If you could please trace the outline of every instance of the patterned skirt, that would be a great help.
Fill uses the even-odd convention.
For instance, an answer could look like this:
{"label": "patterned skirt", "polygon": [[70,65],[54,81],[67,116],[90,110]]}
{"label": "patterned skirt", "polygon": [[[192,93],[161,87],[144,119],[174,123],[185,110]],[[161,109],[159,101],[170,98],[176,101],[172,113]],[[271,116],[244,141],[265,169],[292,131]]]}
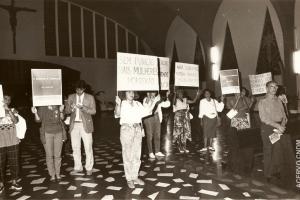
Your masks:
{"label": "patterned skirt", "polygon": [[186,110],[179,110],[175,112],[174,119],[173,139],[173,142],[176,142],[180,137],[182,141],[184,144],[187,140],[191,141],[191,127],[189,114],[188,110],[184,109]]}

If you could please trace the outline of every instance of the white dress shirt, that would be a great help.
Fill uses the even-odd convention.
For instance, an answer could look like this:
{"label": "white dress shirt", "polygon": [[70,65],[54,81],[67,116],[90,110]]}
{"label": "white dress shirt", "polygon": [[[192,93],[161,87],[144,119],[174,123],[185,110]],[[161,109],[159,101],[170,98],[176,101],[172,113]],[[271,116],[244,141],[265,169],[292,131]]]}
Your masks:
{"label": "white dress shirt", "polygon": [[148,110],[144,108],[144,107],[141,103],[137,101],[133,101],[132,105],[128,100],[124,100],[123,102],[122,100],[120,111],[120,124],[131,124],[140,123],[142,122],[142,118],[148,115]]}
{"label": "white dress shirt", "polygon": [[[83,105],[84,93],[80,96],[79,97],[76,93],[76,105]],[[82,119],[80,117],[80,112],[79,108],[76,108],[76,114],[75,121],[82,121]]]}
{"label": "white dress shirt", "polygon": [[[147,111],[148,115],[147,116],[153,115],[152,114],[152,112],[154,108],[156,103],[159,101],[160,101],[160,95],[158,95],[152,100],[147,101],[147,96],[143,101],[143,105]],[[169,107],[171,103],[170,102],[168,99],[165,101],[158,104],[160,105],[158,105],[156,110],[155,113],[158,113],[159,119],[161,123],[162,121],[162,117],[163,119],[161,107],[165,108]]]}
{"label": "white dress shirt", "polygon": [[220,112],[224,109],[224,104],[225,103],[221,102],[216,101],[218,100],[212,99],[209,101],[205,98],[201,100],[199,104],[199,118],[203,118],[204,115],[209,118],[215,118],[217,115],[217,111]]}

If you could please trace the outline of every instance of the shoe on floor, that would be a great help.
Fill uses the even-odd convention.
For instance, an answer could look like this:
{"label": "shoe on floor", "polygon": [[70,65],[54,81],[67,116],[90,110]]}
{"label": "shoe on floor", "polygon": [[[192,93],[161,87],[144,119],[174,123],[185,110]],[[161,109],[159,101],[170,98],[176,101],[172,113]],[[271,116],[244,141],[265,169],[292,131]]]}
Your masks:
{"label": "shoe on floor", "polygon": [[13,183],[10,189],[12,189],[16,191],[21,191],[22,189],[22,187],[17,183]]}
{"label": "shoe on floor", "polygon": [[159,153],[155,153],[155,156],[162,157],[166,156],[161,152],[157,152]]}
{"label": "shoe on floor", "polygon": [[61,180],[63,178],[59,175],[56,175],[57,180]]}
{"label": "shoe on floor", "polygon": [[189,153],[190,151],[186,149],[184,151],[185,153]]}
{"label": "shoe on floor", "polygon": [[155,159],[155,157],[154,153],[150,153],[149,156],[150,159]]}
{"label": "shoe on floor", "polygon": [[53,182],[55,181],[55,176],[51,176],[50,181]]}
{"label": "shoe on floor", "polygon": [[127,184],[129,188],[134,189],[135,187],[134,182],[132,181],[127,181]]}
{"label": "shoe on floor", "polygon": [[211,151],[215,151],[215,149],[213,147],[209,147],[210,152]]}
{"label": "shoe on floor", "polygon": [[145,182],[142,180],[138,178],[132,182],[134,182],[134,184],[141,185],[145,185]]}
{"label": "shoe on floor", "polygon": [[85,173],[89,176],[93,175],[92,174],[92,170],[89,170]]}

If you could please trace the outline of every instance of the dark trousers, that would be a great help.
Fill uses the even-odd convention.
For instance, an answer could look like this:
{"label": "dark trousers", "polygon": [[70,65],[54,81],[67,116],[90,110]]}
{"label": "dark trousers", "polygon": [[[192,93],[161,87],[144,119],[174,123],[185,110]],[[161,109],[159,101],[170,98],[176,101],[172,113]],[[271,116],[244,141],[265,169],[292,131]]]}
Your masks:
{"label": "dark trousers", "polygon": [[144,119],[144,123],[147,140],[147,145],[149,153],[153,153],[153,150],[152,143],[154,139],[154,143],[155,153],[160,152],[160,140],[161,130],[161,126],[158,114],[154,114],[156,115]]}
{"label": "dark trousers", "polygon": [[273,132],[274,127],[262,123],[261,126],[261,135],[263,143],[264,164],[264,173],[265,177],[270,177],[273,175],[271,174],[279,173],[281,170],[282,152],[281,146],[280,144],[282,139],[273,144],[270,142],[270,138],[269,137]]}
{"label": "dark trousers", "polygon": [[1,171],[0,182],[4,183],[4,179],[6,172],[6,161],[8,163],[12,179],[13,180],[17,180],[19,175],[19,154],[18,156],[19,149],[19,145],[12,145],[14,146],[5,147],[1,147],[0,150],[0,169]]}

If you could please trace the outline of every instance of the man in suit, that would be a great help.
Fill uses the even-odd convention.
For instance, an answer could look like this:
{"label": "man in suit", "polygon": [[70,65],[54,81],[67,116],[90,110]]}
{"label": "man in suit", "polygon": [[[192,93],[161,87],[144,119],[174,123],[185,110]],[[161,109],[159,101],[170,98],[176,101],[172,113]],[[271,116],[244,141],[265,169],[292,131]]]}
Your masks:
{"label": "man in suit", "polygon": [[89,94],[85,93],[86,86],[85,81],[81,80],[76,83],[75,89],[77,93],[69,95],[67,104],[66,109],[66,113],[70,114],[70,129],[69,129],[71,136],[71,140],[73,152],[74,164],[74,168],[73,173],[83,172],[83,169],[81,159],[81,138],[83,141],[86,158],[85,167],[87,174],[91,176],[94,162],[92,144],[93,142],[92,133],[94,130],[92,116],[96,114],[95,100],[93,96]]}

